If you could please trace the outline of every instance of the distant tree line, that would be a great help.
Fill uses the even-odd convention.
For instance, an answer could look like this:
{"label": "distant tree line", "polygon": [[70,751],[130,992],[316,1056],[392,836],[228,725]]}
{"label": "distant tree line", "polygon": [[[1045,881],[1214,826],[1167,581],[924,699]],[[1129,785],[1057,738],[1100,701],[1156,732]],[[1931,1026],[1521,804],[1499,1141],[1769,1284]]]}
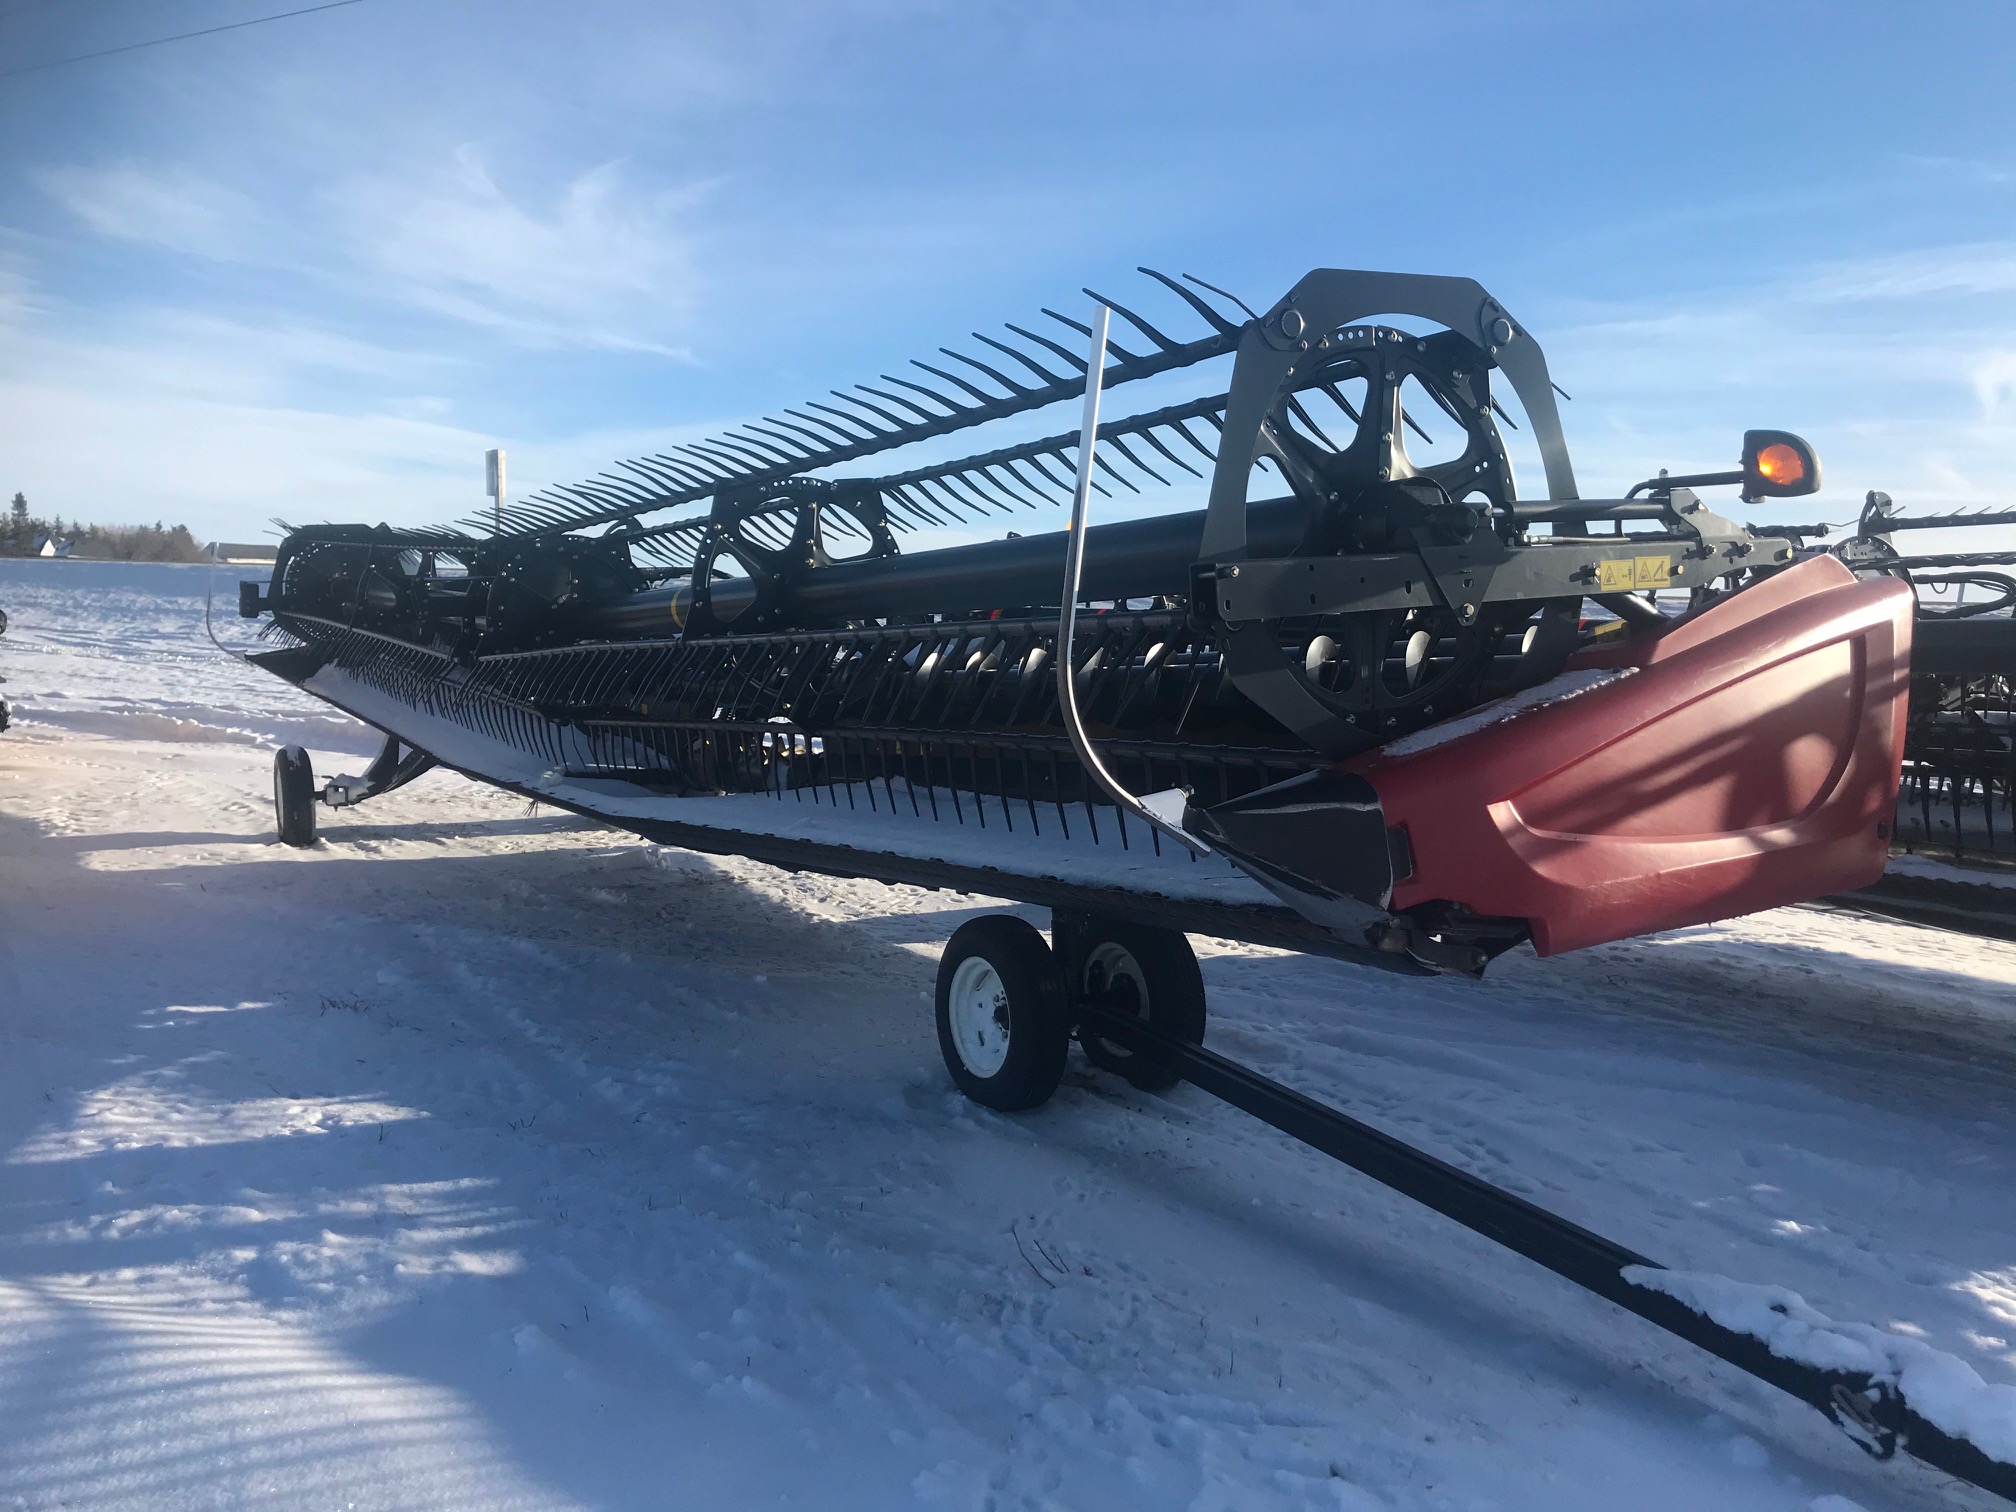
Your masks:
{"label": "distant tree line", "polygon": [[59,516],[44,517],[31,513],[24,494],[17,492],[0,524],[0,556],[22,557],[36,555],[44,538],[70,542],[70,556],[88,559],[134,561],[188,562],[202,561],[201,549],[184,525],[99,525],[65,521]]}

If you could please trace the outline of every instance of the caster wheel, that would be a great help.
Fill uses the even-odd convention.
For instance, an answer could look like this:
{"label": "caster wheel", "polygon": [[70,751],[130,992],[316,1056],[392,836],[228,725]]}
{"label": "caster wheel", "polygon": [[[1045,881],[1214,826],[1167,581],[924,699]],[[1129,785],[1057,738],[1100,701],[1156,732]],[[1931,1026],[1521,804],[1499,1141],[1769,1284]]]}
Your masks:
{"label": "caster wheel", "polygon": [[290,745],[276,752],[274,767],[274,800],[278,837],[283,844],[296,848],[308,848],[315,844],[317,795],[311,759],[306,749]]}
{"label": "caster wheel", "polygon": [[[1058,917],[1055,930],[1068,992],[1074,1003],[1094,999],[1110,1010],[1144,1017],[1156,1030],[1194,1044],[1202,1044],[1206,1025],[1206,997],[1199,966],[1184,934],[1174,930],[1086,917]],[[1134,1087],[1150,1091],[1166,1090],[1182,1079],[1171,1058],[1151,1052],[1136,1052],[1085,1030],[1079,1037],[1088,1059],[1100,1069],[1125,1077]]]}
{"label": "caster wheel", "polygon": [[1046,1102],[1059,1084],[1067,1057],[1070,1029],[1062,987],[1049,946],[1039,931],[1018,917],[995,915],[970,921],[955,931],[940,961],[936,993],[936,1023],[942,1055],[954,1082],[968,1098],[999,1111],[1024,1111]]}

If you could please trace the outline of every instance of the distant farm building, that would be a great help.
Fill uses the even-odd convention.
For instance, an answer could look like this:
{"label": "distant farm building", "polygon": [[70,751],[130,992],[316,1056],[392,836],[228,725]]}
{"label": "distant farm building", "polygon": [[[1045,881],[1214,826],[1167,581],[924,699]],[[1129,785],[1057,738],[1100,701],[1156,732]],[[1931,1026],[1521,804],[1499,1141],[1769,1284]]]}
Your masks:
{"label": "distant farm building", "polygon": [[36,555],[45,558],[68,558],[71,553],[71,542],[67,539],[61,539],[47,535],[40,538],[36,550]]}

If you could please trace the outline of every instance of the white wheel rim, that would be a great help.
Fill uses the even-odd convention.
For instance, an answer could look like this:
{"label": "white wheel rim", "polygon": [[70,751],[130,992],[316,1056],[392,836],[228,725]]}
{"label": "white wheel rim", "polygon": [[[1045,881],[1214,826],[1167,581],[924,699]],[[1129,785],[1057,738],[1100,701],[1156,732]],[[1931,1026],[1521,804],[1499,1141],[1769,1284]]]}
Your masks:
{"label": "white wheel rim", "polygon": [[1009,1054],[1010,1022],[1007,991],[998,972],[990,962],[978,955],[965,958],[955,969],[949,993],[949,1018],[955,1050],[965,1068],[978,1078],[990,1078],[999,1072]]}
{"label": "white wheel rim", "polygon": [[[1145,973],[1138,962],[1124,946],[1112,941],[1102,941],[1087,954],[1081,988],[1089,996],[1096,991],[1101,996],[1109,994],[1114,981],[1125,980],[1132,982],[1141,1017],[1150,1016],[1150,998]],[[1101,1042],[1112,1054],[1125,1057],[1133,1052],[1102,1038]]]}

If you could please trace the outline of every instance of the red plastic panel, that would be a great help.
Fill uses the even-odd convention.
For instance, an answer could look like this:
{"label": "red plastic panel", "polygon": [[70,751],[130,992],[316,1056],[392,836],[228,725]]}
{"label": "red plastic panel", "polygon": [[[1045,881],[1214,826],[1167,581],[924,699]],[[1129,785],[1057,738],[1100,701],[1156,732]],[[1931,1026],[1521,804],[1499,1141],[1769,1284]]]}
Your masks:
{"label": "red plastic panel", "polygon": [[1379,791],[1388,824],[1407,830],[1414,873],[1395,887],[1395,907],[1446,899],[1487,915],[1529,918],[1540,954],[1756,911],[1872,883],[1884,871],[1902,753],[1913,602],[1909,587],[1895,580],[1859,581],[1833,558],[1815,558],[1692,618],[1631,651],[1623,676],[1405,756],[1376,753],[1355,766]]}

